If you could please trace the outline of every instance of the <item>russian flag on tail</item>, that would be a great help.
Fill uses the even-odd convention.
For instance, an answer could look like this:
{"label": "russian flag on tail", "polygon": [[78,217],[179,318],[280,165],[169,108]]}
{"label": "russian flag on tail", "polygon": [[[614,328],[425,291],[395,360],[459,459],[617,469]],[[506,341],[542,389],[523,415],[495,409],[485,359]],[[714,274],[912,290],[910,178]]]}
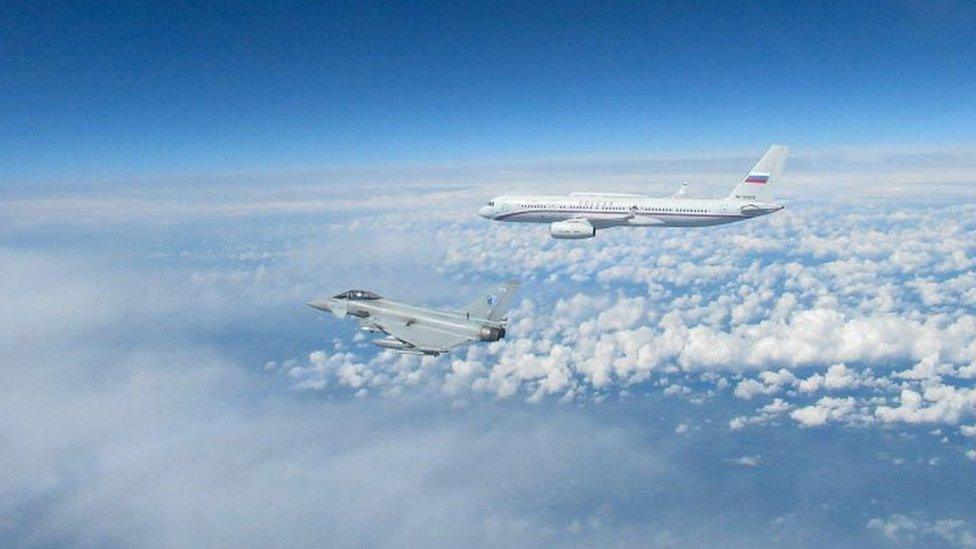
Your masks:
{"label": "russian flag on tail", "polygon": [[747,183],[762,184],[766,184],[769,178],[769,173],[750,173],[744,181]]}

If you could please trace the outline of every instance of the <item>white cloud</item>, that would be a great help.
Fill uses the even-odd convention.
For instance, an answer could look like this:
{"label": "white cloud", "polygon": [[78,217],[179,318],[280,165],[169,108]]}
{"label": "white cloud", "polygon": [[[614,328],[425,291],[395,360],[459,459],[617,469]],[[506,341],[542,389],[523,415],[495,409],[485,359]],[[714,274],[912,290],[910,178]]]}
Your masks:
{"label": "white cloud", "polygon": [[790,404],[779,398],[776,398],[772,403],[761,408],[760,411],[763,414],[768,414],[770,415],[783,413],[787,411],[791,408]]}
{"label": "white cloud", "polygon": [[976,536],[965,521],[953,519],[945,519],[934,521],[929,521],[898,514],[894,514],[886,518],[871,518],[867,524],[868,529],[878,532],[890,541],[905,542],[911,543],[926,540],[939,540],[950,545],[960,547],[976,547]]}
{"label": "white cloud", "polygon": [[824,386],[829,390],[837,390],[853,388],[857,383],[856,375],[852,372],[843,364],[836,364],[829,367],[824,377]]}
{"label": "white cloud", "polygon": [[733,464],[748,467],[756,467],[760,464],[761,460],[761,455],[754,455],[752,456],[743,456],[729,461]]}
{"label": "white cloud", "polygon": [[909,389],[902,390],[900,397],[900,407],[879,406],[875,413],[878,419],[887,423],[897,422],[916,423],[942,423],[955,424],[959,422],[961,418],[972,416],[976,410],[976,389],[968,388],[958,388],[954,386],[937,383],[926,385],[922,393]]}
{"label": "white cloud", "polygon": [[793,408],[791,404],[780,398],[775,398],[773,402],[760,408],[757,415],[749,417],[747,416],[739,416],[732,419],[729,423],[730,430],[738,430],[750,425],[758,425],[767,423]]}
{"label": "white cloud", "polygon": [[779,387],[775,385],[767,385],[752,379],[745,379],[737,384],[733,393],[736,397],[749,400],[760,394],[771,394],[777,391]]}
{"label": "white cloud", "polygon": [[829,422],[842,422],[851,421],[857,412],[856,401],[853,397],[837,398],[824,396],[813,405],[795,409],[790,413],[790,417],[804,427],[814,427],[821,426]]}
{"label": "white cloud", "polygon": [[917,522],[903,515],[895,514],[886,519],[876,518],[870,519],[867,525],[869,529],[878,531],[886,538],[890,540],[897,541],[906,539],[910,541],[914,539],[914,533],[918,531],[920,527]]}

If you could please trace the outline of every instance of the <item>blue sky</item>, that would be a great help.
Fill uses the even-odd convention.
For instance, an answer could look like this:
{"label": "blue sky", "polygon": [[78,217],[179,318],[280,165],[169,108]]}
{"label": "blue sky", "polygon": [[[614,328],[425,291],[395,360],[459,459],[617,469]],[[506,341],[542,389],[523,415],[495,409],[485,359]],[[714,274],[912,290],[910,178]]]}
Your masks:
{"label": "blue sky", "polygon": [[462,162],[598,154],[749,149],[777,140],[806,148],[866,145],[972,145],[973,108],[976,12],[967,2],[761,3],[555,3],[321,3],[216,3],[17,3],[0,14],[3,54],[0,61],[0,174],[6,182],[137,177],[156,174],[261,171],[353,165]]}
{"label": "blue sky", "polygon": [[[0,545],[64,547],[309,546],[976,547],[976,170],[973,8],[965,2],[866,2],[843,6],[825,3],[544,5],[245,5],[24,3],[0,12],[0,521]],[[691,196],[723,196],[773,140],[793,146],[782,181],[771,190],[785,210],[748,222],[691,230],[605,230],[589,241],[553,241],[544,226],[490,223],[475,214],[487,198],[504,192],[633,191],[663,196],[689,180]],[[455,308],[510,277],[522,280],[505,339],[427,359],[380,350],[353,323],[311,310],[303,302],[357,286],[429,306]]]}

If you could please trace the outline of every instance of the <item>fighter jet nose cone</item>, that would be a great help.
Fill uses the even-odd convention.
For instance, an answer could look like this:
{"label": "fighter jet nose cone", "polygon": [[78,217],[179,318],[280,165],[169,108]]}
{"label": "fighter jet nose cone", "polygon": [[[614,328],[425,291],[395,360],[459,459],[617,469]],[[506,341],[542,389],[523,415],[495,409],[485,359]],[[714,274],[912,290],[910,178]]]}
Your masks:
{"label": "fighter jet nose cone", "polygon": [[492,216],[492,208],[488,206],[485,206],[480,209],[478,213],[481,217],[486,218],[491,218]]}
{"label": "fighter jet nose cone", "polygon": [[315,300],[306,302],[306,305],[313,308],[324,311],[330,311],[329,301],[313,301]]}

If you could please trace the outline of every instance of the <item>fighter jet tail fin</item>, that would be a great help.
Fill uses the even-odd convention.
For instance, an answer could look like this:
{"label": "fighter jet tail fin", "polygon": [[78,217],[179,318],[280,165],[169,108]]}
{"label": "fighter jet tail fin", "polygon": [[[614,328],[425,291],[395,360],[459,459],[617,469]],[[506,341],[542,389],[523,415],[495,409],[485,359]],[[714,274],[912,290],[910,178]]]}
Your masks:
{"label": "fighter jet tail fin", "polygon": [[776,183],[784,166],[788,151],[787,146],[773,145],[766,152],[745,177],[733,190],[729,197],[734,199],[751,200],[771,200],[770,187]]}
{"label": "fighter jet tail fin", "polygon": [[494,321],[499,321],[505,318],[511,304],[512,299],[519,286],[519,282],[515,280],[511,280],[506,282],[493,291],[485,294],[468,305],[465,310],[472,318],[481,318]]}

